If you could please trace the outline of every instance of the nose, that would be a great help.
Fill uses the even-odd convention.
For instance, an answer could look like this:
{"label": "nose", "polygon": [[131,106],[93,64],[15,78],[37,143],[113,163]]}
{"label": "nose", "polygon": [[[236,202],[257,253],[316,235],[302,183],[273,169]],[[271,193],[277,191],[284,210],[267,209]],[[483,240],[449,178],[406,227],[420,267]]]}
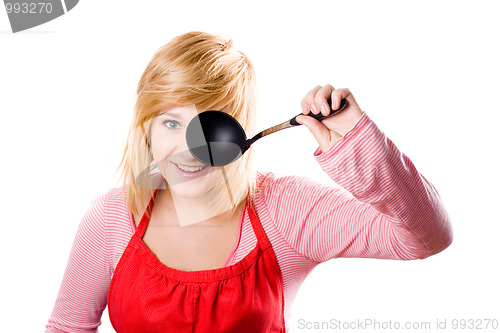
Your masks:
{"label": "nose", "polygon": [[183,138],[179,142],[175,149],[173,153],[169,158],[172,161],[184,164],[192,165],[203,164],[203,162],[200,162],[190,151],[186,139],[186,129],[184,129],[180,135]]}

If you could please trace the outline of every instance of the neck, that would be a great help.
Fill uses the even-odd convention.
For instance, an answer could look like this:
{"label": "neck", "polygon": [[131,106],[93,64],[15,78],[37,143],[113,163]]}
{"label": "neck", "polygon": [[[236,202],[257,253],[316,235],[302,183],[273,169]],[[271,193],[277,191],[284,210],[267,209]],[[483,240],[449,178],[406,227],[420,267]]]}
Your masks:
{"label": "neck", "polygon": [[181,227],[197,224],[201,226],[226,225],[238,218],[244,203],[242,202],[238,204],[238,209],[233,213],[228,212],[233,208],[230,202],[215,211],[213,205],[206,196],[202,196],[194,198],[188,198],[179,196],[172,192],[168,188],[164,190],[160,190],[158,194],[157,193],[158,199],[162,206],[166,207],[170,210],[175,212],[178,219],[178,222]]}

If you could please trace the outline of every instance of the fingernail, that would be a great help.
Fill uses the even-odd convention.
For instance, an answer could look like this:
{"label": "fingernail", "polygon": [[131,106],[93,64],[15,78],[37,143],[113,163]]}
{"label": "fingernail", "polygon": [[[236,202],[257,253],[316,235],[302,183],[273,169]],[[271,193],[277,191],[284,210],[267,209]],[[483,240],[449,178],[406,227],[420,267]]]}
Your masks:
{"label": "fingernail", "polygon": [[313,109],[314,113],[317,113],[318,111],[318,109],[316,105],[312,105],[311,108]]}
{"label": "fingernail", "polygon": [[337,109],[336,104],[334,99],[333,98],[331,102],[332,106],[332,110],[336,110]]}
{"label": "fingernail", "polygon": [[321,110],[324,116],[325,114],[325,117],[328,113],[327,107],[323,105],[321,106]]}

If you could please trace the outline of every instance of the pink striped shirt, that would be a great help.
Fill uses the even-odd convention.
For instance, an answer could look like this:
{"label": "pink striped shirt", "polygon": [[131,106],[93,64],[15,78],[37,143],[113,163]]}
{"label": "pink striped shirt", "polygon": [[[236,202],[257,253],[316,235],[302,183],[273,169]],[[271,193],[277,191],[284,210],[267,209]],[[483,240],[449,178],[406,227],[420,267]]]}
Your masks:
{"label": "pink striped shirt", "polygon": [[[290,175],[278,176],[271,172],[257,172],[257,186],[254,207],[276,254],[283,277],[285,300],[285,317],[288,322],[291,305],[302,282],[316,265],[334,258],[345,257],[363,257],[404,260],[422,259],[444,250],[452,242],[452,231],[448,216],[435,189],[415,168],[411,161],[394,145],[365,113],[354,128],[324,153],[318,146],[313,155],[323,171],[342,188],[325,185],[306,177]],[[45,332],[98,332],[102,313],[106,306],[108,288],[115,268],[135,229],[131,213],[124,201],[119,188],[114,188],[92,201],[78,228],[58,295]],[[248,213],[244,211],[240,220],[240,238],[225,265],[231,265],[239,261],[255,247],[256,241]]]}

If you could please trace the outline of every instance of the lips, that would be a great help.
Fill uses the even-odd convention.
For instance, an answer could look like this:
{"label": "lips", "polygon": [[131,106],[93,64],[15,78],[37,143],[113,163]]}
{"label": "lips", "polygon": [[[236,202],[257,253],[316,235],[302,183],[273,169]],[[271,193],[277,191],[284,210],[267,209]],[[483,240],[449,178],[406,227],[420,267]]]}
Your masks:
{"label": "lips", "polygon": [[[182,170],[177,164],[172,162],[173,165],[174,163],[175,168],[180,175],[186,178],[197,178],[202,176],[210,172],[210,169],[208,165],[206,165],[200,170],[194,172],[186,171]],[[185,165],[180,165],[183,166]]]}
{"label": "lips", "polygon": [[199,167],[204,167],[207,165],[188,165],[172,162],[175,164],[186,167],[190,167],[194,168]]}
{"label": "lips", "polygon": [[177,165],[178,168],[186,172],[195,173],[200,171],[204,169],[206,167],[186,167],[181,165]]}

